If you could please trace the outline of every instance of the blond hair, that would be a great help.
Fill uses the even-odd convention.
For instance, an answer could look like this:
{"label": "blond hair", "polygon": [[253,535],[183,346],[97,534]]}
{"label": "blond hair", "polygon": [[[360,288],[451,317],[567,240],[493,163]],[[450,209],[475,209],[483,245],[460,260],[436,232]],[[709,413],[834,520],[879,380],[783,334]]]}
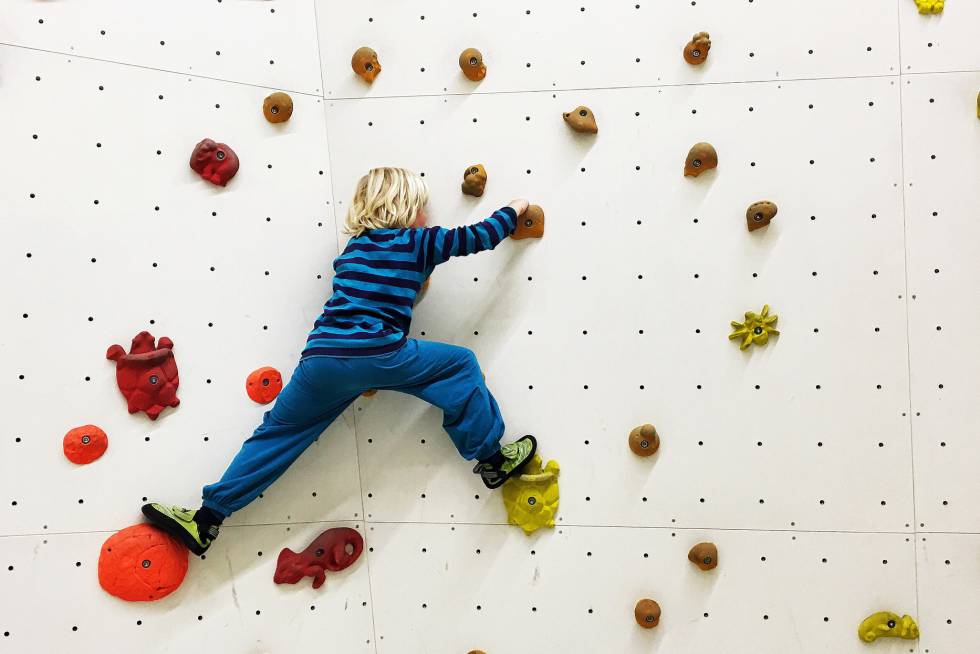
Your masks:
{"label": "blond hair", "polygon": [[353,198],[348,209],[345,225],[345,232],[355,237],[362,235],[366,230],[390,228],[405,228],[410,226],[428,199],[428,190],[424,181],[418,174],[402,168],[382,167],[373,169],[358,181]]}

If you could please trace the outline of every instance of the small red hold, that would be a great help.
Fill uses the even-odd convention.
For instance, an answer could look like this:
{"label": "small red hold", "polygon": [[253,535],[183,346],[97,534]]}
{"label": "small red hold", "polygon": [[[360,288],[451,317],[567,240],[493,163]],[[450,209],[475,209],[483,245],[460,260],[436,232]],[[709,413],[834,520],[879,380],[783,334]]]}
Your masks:
{"label": "small red hold", "polygon": [[177,407],[181,401],[175,396],[179,383],[177,366],[172,352],[173,342],[168,337],[161,337],[158,343],[154,344],[154,337],[148,332],[144,331],[134,336],[129,354],[118,344],[110,346],[107,351],[106,358],[117,362],[116,374],[118,387],[127,400],[129,413],[143,411],[154,421],[166,407]]}
{"label": "small red hold", "polygon": [[109,537],[102,546],[98,563],[98,576],[101,587],[110,594],[127,601],[154,601],[169,595],[181,585],[188,568],[188,549],[172,537],[155,527],[147,524],[139,524],[125,528]]}
{"label": "small red hold", "polygon": [[275,368],[266,366],[258,369],[249,374],[246,381],[246,391],[249,397],[258,404],[267,404],[275,400],[283,387],[281,374]]}
{"label": "small red hold", "polygon": [[190,159],[190,167],[204,179],[216,185],[224,186],[235,176],[239,168],[239,159],[236,153],[227,145],[223,143],[218,143],[206,137],[195,146]]}
{"label": "small red hold", "polygon": [[332,528],[321,533],[308,547],[298,554],[285,547],[279,554],[274,580],[276,584],[294,584],[306,576],[314,577],[313,588],[319,588],[325,582],[325,571],[338,572],[352,565],[363,551],[363,539],[359,532],[350,528]]}
{"label": "small red hold", "polygon": [[63,440],[63,450],[66,457],[72,462],[78,464],[88,464],[100,458],[106,450],[108,445],[108,439],[106,433],[100,428],[94,425],[86,425],[71,429],[66,434]]}

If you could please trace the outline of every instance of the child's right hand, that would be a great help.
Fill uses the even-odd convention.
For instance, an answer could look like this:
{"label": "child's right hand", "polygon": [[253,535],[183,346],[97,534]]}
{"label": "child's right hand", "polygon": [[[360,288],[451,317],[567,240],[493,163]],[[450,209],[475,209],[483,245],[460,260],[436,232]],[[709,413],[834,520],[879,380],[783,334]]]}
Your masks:
{"label": "child's right hand", "polygon": [[527,209],[529,205],[528,201],[524,199],[515,199],[510,202],[508,206],[514,209],[518,217],[524,214]]}

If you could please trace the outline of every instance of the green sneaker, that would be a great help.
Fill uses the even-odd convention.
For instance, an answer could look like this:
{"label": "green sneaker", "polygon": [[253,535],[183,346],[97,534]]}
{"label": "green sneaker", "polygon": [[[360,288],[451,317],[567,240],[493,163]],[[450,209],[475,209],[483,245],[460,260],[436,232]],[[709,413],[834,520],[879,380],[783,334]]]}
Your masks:
{"label": "green sneaker", "polygon": [[204,554],[218,535],[219,528],[215,525],[209,525],[202,531],[201,526],[194,519],[196,511],[176,506],[167,506],[156,503],[152,503],[142,506],[142,512],[149,521],[183,543],[190,551],[199,556]]}
{"label": "green sneaker", "polygon": [[514,442],[502,446],[499,452],[489,459],[480,462],[474,467],[473,472],[480,475],[487,488],[494,489],[501,487],[509,479],[519,474],[524,467],[532,458],[536,452],[537,443],[533,436],[528,435]]}

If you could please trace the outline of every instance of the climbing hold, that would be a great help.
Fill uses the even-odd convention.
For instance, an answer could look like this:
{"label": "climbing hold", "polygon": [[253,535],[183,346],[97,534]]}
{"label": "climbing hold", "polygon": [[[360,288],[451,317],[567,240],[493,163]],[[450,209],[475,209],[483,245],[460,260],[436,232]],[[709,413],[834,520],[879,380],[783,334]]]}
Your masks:
{"label": "climbing hold", "polygon": [[867,617],[858,627],[858,635],[862,641],[870,643],[881,637],[894,637],[913,641],[919,637],[919,629],[915,621],[909,615],[905,615],[900,618],[897,614],[889,612],[877,612]]}
{"label": "climbing hold", "polygon": [[977,117],[980,118],[980,92],[978,92],[977,99]]}
{"label": "climbing hold", "polygon": [[475,164],[465,169],[462,185],[462,193],[469,195],[479,197],[483,195],[487,179],[487,174],[483,164]]}
{"label": "climbing hold", "polygon": [[156,527],[146,524],[138,524],[123,529],[109,537],[102,546],[98,562],[98,576],[101,587],[110,594],[126,601],[152,601],[161,599],[174,591],[181,585],[188,567],[188,550],[179,542]]}
{"label": "climbing hold", "polygon": [[275,400],[283,387],[281,374],[275,368],[266,366],[258,369],[249,374],[246,381],[246,391],[249,397],[258,404],[267,404]]}
{"label": "climbing hold", "polygon": [[646,629],[651,629],[658,626],[661,615],[661,609],[658,603],[651,599],[641,599],[635,606],[634,613],[635,619],[638,625]]}
{"label": "climbing hold", "polygon": [[177,366],[172,352],[173,342],[168,337],[161,337],[156,345],[154,338],[149,332],[143,331],[134,337],[128,355],[121,345],[115,344],[108,348],[106,358],[116,362],[117,385],[127,401],[129,414],[144,411],[150,419],[155,420],[166,407],[177,407],[181,401],[175,396],[179,383]]}
{"label": "climbing hold", "polygon": [[693,36],[692,40],[686,44],[683,51],[683,55],[686,62],[692,65],[700,65],[704,63],[708,56],[711,45],[709,34],[706,32],[699,32]]}
{"label": "climbing hold", "polygon": [[525,467],[524,473],[507,480],[501,488],[503,501],[508,515],[509,522],[522,528],[527,535],[543,527],[554,527],[559,504],[559,488],[558,484],[559,464],[552,459],[542,468],[542,458],[536,453]]}
{"label": "climbing hold", "polygon": [[935,14],[942,13],[944,6],[944,0],[915,0],[918,10],[920,14]]}
{"label": "climbing hold", "polygon": [[773,203],[768,201],[760,201],[754,203],[747,209],[746,214],[747,227],[750,232],[768,226],[777,214],[778,210],[777,206]]}
{"label": "climbing hold", "polygon": [[714,569],[718,564],[718,552],[715,544],[708,542],[702,542],[691,548],[688,555],[688,559],[703,571]]}
{"label": "climbing hold", "polygon": [[356,74],[369,83],[373,83],[374,80],[381,71],[381,67],[378,58],[377,53],[372,49],[365,46],[356,50],[352,57],[351,63],[353,69]]}
{"label": "climbing hold", "polygon": [[100,428],[94,425],[87,425],[70,429],[63,438],[63,454],[72,462],[78,464],[88,464],[100,458],[106,450],[108,445],[108,439],[106,433]]}
{"label": "climbing hold", "polygon": [[718,156],[714,147],[710,143],[702,142],[694,145],[690,150],[686,158],[684,172],[685,176],[698,176],[705,171],[715,169],[718,164]]}
{"label": "climbing hold", "polygon": [[564,120],[574,131],[594,134],[598,132],[597,124],[593,113],[588,107],[580,106],[571,111],[563,114]]}
{"label": "climbing hold", "polygon": [[745,312],[745,322],[732,321],[731,325],[734,331],[729,336],[729,340],[743,338],[739,348],[744,350],[753,344],[763,346],[768,342],[770,336],[777,336],[781,333],[774,328],[778,319],[778,315],[769,316],[769,305],[765,305],[759,315],[753,312]]}
{"label": "climbing hold", "polygon": [[512,239],[519,240],[530,238],[540,238],[544,236],[545,216],[543,210],[539,205],[529,205],[526,211],[518,218],[516,230],[512,235]]}
{"label": "climbing hold", "polygon": [[487,70],[486,66],[483,61],[483,57],[480,51],[474,48],[467,48],[459,55],[459,64],[462,71],[467,78],[472,81],[479,81],[485,78]]}
{"label": "climbing hold", "polygon": [[279,123],[288,121],[292,114],[293,110],[293,102],[291,98],[287,93],[281,92],[275,92],[265,98],[263,104],[263,112],[266,119],[272,123]]}
{"label": "climbing hold", "polygon": [[294,584],[306,576],[314,577],[313,588],[319,588],[325,582],[325,571],[338,572],[350,566],[356,561],[363,551],[363,539],[359,532],[350,528],[333,528],[325,531],[315,538],[311,544],[300,553],[296,553],[285,547],[278,556],[274,580],[276,584]]}
{"label": "climbing hold", "polygon": [[206,137],[195,146],[190,159],[190,167],[204,179],[216,185],[225,186],[235,175],[238,171],[240,163],[237,154],[228,146],[222,143],[218,143]]}
{"label": "climbing hold", "polygon": [[643,457],[648,457],[656,453],[660,446],[660,438],[653,424],[645,424],[632,429],[629,435],[629,446],[633,453]]}
{"label": "climbing hold", "polygon": [[379,390],[375,389],[371,389],[371,390],[364,391],[364,392],[360,394],[364,397],[371,397],[377,394]]}

